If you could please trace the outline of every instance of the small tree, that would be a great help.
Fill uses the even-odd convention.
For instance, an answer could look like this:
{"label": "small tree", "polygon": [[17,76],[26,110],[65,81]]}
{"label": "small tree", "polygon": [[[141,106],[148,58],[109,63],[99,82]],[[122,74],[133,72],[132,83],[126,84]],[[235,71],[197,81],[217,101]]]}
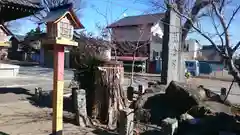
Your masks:
{"label": "small tree", "polygon": [[[149,44],[149,41],[144,41],[143,45],[142,43],[141,45],[141,39],[142,39],[144,34],[147,34],[143,32],[145,32],[147,27],[147,24],[139,25],[138,29],[139,33],[140,33],[138,38],[137,41],[133,42],[129,41],[120,42],[122,43],[118,44],[119,43],[116,36],[114,35],[112,30],[110,28],[106,28],[106,26],[109,26],[109,19],[107,15],[109,14],[105,13],[102,13],[95,7],[93,7],[96,11],[99,14],[105,19],[106,25],[105,27],[101,26],[98,24],[96,25],[100,32],[101,36],[103,36],[106,40],[106,38],[110,40],[111,40],[112,45],[111,48],[114,49],[115,53],[114,52],[115,58],[116,58],[118,54],[116,53],[121,52],[128,52],[133,58],[132,64],[131,67],[131,75],[130,86],[132,86],[134,78],[134,70],[136,58],[137,52],[140,51],[141,48],[143,48]],[[126,10],[127,12],[127,9],[122,13],[123,15]]]}
{"label": "small tree", "polygon": [[[43,34],[43,31],[40,30],[40,28],[36,28],[38,29],[33,29],[29,32],[26,35],[24,39],[24,41],[22,45],[22,49],[27,55],[27,59],[30,60],[31,58],[31,53],[33,52],[37,53],[35,52],[38,52],[41,46],[40,39],[38,39],[42,36],[40,35]],[[33,44],[32,43],[32,38],[36,38],[34,37],[38,38],[33,40],[39,41],[37,43]]]}

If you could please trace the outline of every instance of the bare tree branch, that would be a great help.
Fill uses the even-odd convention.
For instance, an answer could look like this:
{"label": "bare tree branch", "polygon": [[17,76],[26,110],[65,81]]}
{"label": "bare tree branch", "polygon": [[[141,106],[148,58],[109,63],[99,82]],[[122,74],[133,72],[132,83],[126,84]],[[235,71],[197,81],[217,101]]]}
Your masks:
{"label": "bare tree branch", "polygon": [[234,46],[233,50],[232,48],[233,53],[238,49],[240,45],[240,41]]}
{"label": "bare tree branch", "polygon": [[193,22],[197,22],[196,21],[197,18],[196,18],[201,9],[202,9],[211,3],[208,2],[210,1],[201,1],[203,2],[196,1],[193,7],[191,12],[191,16],[190,19],[188,19],[185,23],[183,27],[184,29],[183,28],[182,38],[185,40],[190,29],[191,29],[191,25],[195,23]]}
{"label": "bare tree branch", "polygon": [[225,0],[221,0],[220,5],[219,11],[222,12],[223,9],[225,5]]}
{"label": "bare tree branch", "polygon": [[173,7],[171,8],[179,15],[185,18],[186,19],[187,19],[189,25],[191,25],[189,26],[193,28],[200,34],[205,38],[213,45],[214,45],[217,50],[219,53],[220,54],[224,57],[227,57],[221,53],[223,52],[219,49],[219,48],[214,42],[211,38],[201,31],[199,28],[195,27],[193,21],[192,22],[191,18],[187,17],[189,16],[184,15],[179,12]]}
{"label": "bare tree branch", "polygon": [[225,34],[225,47],[226,45],[225,53],[228,57],[232,58],[231,48],[230,45],[229,36],[228,29],[227,27],[224,19],[221,12],[217,10],[217,8],[214,2],[212,2],[212,5],[215,12],[217,16],[217,17],[220,21],[221,25],[223,28],[223,30]]}
{"label": "bare tree branch", "polygon": [[233,54],[232,50],[230,46],[230,42],[228,29],[226,24],[220,11],[218,10],[217,9],[217,8],[214,2],[212,2],[212,5],[215,12],[218,18],[219,19],[222,26],[225,34],[224,33],[225,37],[225,46],[226,46],[225,50],[225,54],[227,57],[227,59],[226,59],[229,69],[230,74],[232,74],[232,76],[238,81],[239,87],[240,85],[240,80],[239,71],[235,66],[234,62],[232,58]]}
{"label": "bare tree branch", "polygon": [[[230,37],[229,30],[228,30],[233,20],[235,15],[236,15],[240,8],[240,5],[235,9],[228,23],[226,23],[226,21],[224,17],[224,9],[229,2],[230,1],[222,0],[196,0],[194,5],[192,8],[191,14],[187,14],[186,16],[185,12],[184,12],[177,10],[179,6],[180,5],[176,5],[176,1],[175,3],[167,3],[167,7],[172,9],[179,15],[183,17],[186,21],[184,25],[183,26],[183,34],[182,36],[183,40],[184,40],[192,27],[195,30],[212,44],[223,59],[225,64],[227,65],[229,72],[234,78],[240,87],[240,70],[236,68],[233,58],[232,58],[234,53],[238,48],[240,45],[240,41],[234,48],[230,47],[231,43],[230,42]],[[220,38],[222,44],[221,49],[218,46],[213,40],[209,34],[208,36],[208,32],[204,32],[199,28],[194,25],[197,21],[197,15],[199,15],[200,10],[208,6],[209,8],[211,7],[213,26],[215,29],[217,34],[213,34],[216,35]],[[223,30],[223,34],[220,34],[217,24],[214,17],[212,16],[216,16],[216,19],[220,22],[219,24]]]}
{"label": "bare tree branch", "polygon": [[[234,11],[228,23],[227,28],[227,30],[230,26],[235,16],[238,12],[240,9],[240,4]],[[221,35],[221,36],[225,34],[224,31]]]}
{"label": "bare tree branch", "polygon": [[219,37],[221,41],[221,45],[223,48],[224,44],[224,41],[218,29],[218,27],[214,19],[214,16],[212,11],[210,18],[211,16],[212,22],[218,37]]}

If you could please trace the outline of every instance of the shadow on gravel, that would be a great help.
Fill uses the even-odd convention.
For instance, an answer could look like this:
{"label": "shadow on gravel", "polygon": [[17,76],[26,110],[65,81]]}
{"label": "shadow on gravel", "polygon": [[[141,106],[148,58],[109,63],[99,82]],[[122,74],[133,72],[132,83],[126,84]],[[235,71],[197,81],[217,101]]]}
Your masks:
{"label": "shadow on gravel", "polygon": [[0,131],[0,135],[11,135],[6,133],[5,133]]}
{"label": "shadow on gravel", "polygon": [[31,96],[32,96],[34,95],[30,93],[29,90],[19,87],[14,88],[0,87],[0,94],[4,94],[11,93],[18,95],[16,94],[21,94]]}
{"label": "shadow on gravel", "polygon": [[[35,96],[36,95],[33,95],[27,99],[33,104],[32,105],[43,108],[47,107],[48,108],[52,108],[52,93],[51,91],[53,90],[47,90],[49,91],[44,91],[41,96],[40,95],[37,99]],[[65,111],[73,113],[74,112],[72,98],[70,97],[63,97],[63,107],[64,105],[63,110]]]}
{"label": "shadow on gravel", "polygon": [[[52,93],[49,89],[49,91],[46,91],[42,93],[42,95],[37,98],[36,97],[35,95],[32,96],[28,98],[28,99],[32,105],[37,106],[35,107],[46,108],[52,108]],[[63,100],[63,111],[65,111],[64,116],[63,114],[63,119],[64,123],[68,123],[76,125],[77,124],[75,119],[75,115],[73,114],[75,114],[73,106],[72,98],[70,97],[64,97]]]}
{"label": "shadow on gravel", "polygon": [[[27,96],[27,100],[29,100],[32,105],[43,108],[47,107],[48,108],[52,108],[52,95],[50,90],[45,92],[38,98],[35,97],[35,94],[30,93],[30,91],[26,89],[19,87],[14,88],[0,87],[0,94],[5,94],[12,93],[18,95],[25,95]],[[64,97],[64,111],[72,112],[74,111],[73,108],[72,98],[70,97]],[[11,100],[10,98],[9,100]]]}
{"label": "shadow on gravel", "polygon": [[117,135],[119,134],[115,133],[102,129],[98,128],[99,129],[95,129],[95,130],[91,132],[98,135]]}
{"label": "shadow on gravel", "polygon": [[[52,92],[48,91],[44,91],[40,97],[38,98],[36,98],[35,94],[30,93],[30,91],[26,89],[20,87],[12,88],[1,87],[0,90],[0,96],[1,94],[5,94],[12,93],[18,95],[26,95],[26,99],[24,100],[28,100],[33,106],[40,108],[52,108]],[[75,118],[75,115],[73,107],[72,98],[70,97],[64,97],[64,101],[63,99],[64,105],[63,103],[64,107],[63,109],[64,111],[63,119],[64,123],[68,123],[72,124],[77,125]],[[0,135],[9,135],[5,133],[4,133],[0,131]],[[8,99],[11,100],[13,99]]]}

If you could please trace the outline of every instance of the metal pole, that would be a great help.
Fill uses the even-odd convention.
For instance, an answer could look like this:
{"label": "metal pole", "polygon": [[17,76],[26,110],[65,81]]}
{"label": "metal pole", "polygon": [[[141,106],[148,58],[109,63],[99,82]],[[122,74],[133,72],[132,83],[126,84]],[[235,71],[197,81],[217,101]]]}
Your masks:
{"label": "metal pole", "polygon": [[64,46],[60,45],[54,45],[54,69],[53,88],[53,114],[52,125],[52,129],[53,135],[63,135],[63,98],[64,80]]}

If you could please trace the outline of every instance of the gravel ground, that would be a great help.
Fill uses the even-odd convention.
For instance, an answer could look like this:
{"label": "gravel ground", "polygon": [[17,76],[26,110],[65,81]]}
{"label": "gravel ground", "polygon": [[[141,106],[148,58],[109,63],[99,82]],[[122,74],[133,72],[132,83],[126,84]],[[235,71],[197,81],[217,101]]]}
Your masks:
{"label": "gravel ground", "polygon": [[[19,75],[15,78],[10,78],[2,79],[1,77],[0,86],[0,103],[13,102],[20,100],[25,100],[31,95],[29,94],[34,94],[35,88],[38,87],[42,87],[44,91],[51,91],[53,87],[53,69],[48,68],[44,68],[36,66],[32,66],[34,67],[21,67],[19,73]],[[70,70],[65,70],[65,76],[64,74],[65,84],[65,88],[67,88],[72,78],[73,74],[72,70],[68,69]]]}
{"label": "gravel ground", "polygon": [[[41,87],[46,91],[50,91],[52,90],[53,82],[52,80],[53,76],[53,69],[49,68],[44,68],[36,66],[32,66],[34,67],[22,67],[21,66],[19,75],[15,78],[1,79],[0,84],[0,90],[1,88],[0,94],[0,103],[3,102],[13,102],[19,100],[24,100],[24,98],[30,96],[25,94],[28,93],[34,94],[34,88],[37,87]],[[217,93],[220,93],[221,86],[222,87],[228,88],[230,86],[231,82],[215,80],[207,79],[195,78],[193,78],[188,82],[197,85],[204,85],[205,87],[210,89]],[[144,86],[146,89],[148,81],[160,81],[160,77],[148,76],[149,77],[140,76],[136,76],[135,75],[132,87],[133,86],[134,86],[136,90],[139,84],[140,84]],[[240,103],[240,90],[236,83],[234,84],[231,92],[230,93],[229,100],[233,102],[234,103]],[[67,69],[64,74],[65,84],[65,88],[67,88],[71,79],[72,79],[73,73],[71,69]],[[123,84],[123,88],[126,90],[129,85],[130,87],[130,80],[131,76],[129,75],[125,75],[124,83]]]}
{"label": "gravel ground", "polygon": [[[53,88],[53,69],[49,68],[44,68],[36,66],[31,66],[33,67],[21,67],[20,70],[19,75],[15,78],[11,78],[1,79],[0,84],[0,103],[13,102],[21,100],[26,100],[30,95],[28,94],[34,94],[34,89],[37,87],[42,87],[44,91],[51,91]],[[149,81],[158,80],[161,78],[157,77],[134,77],[134,81],[132,86],[133,86],[137,89],[138,85],[141,84],[146,88]],[[73,71],[70,69],[68,69],[64,71],[65,86],[65,93],[68,93],[69,91],[68,87],[71,79],[72,79],[73,75]],[[126,91],[127,88],[130,84],[130,76],[125,76],[123,87]]]}
{"label": "gravel ground", "polygon": [[[221,92],[221,88],[227,88],[227,90],[228,90],[231,84],[231,82],[225,81],[215,80],[207,79],[193,78],[189,80],[190,85],[191,84],[198,85],[204,85],[204,87],[209,89],[216,93],[220,94]],[[228,99],[229,101],[235,104],[240,104],[240,90],[239,86],[235,83],[234,83],[230,92]]]}
{"label": "gravel ground", "polygon": [[[53,70],[48,68],[36,67],[21,67],[20,72],[18,77],[14,78],[2,79],[0,82],[0,135],[2,131],[3,132],[13,135],[31,135],[29,134],[44,135],[51,133],[51,116],[48,115],[51,114],[51,109],[43,108],[38,108],[32,105],[27,101],[22,100],[28,100],[27,98],[31,96],[34,92],[34,87],[42,87],[46,91],[52,91],[52,86]],[[203,85],[208,88],[217,93],[221,93],[220,92],[221,87],[229,87],[231,82],[222,81],[196,78],[192,78],[187,82],[196,85]],[[97,130],[93,132],[93,129],[82,129],[68,122],[64,124],[64,132],[66,135],[79,134],[79,135],[84,134],[88,135],[95,134],[106,134],[105,132]],[[153,77],[135,76],[134,79],[133,85],[136,89],[139,84],[143,84],[146,89],[148,81],[159,81],[161,77]],[[240,103],[240,90],[236,83],[234,84],[231,92],[229,98],[230,101],[234,103]],[[68,69],[70,70],[65,70],[65,74],[64,78],[66,83],[65,82],[65,87],[67,87],[71,79],[73,74],[72,70]],[[130,76],[125,76],[124,83],[124,87],[125,91],[130,84]]]}
{"label": "gravel ground", "polygon": [[[26,102],[17,102],[15,103],[1,104],[0,107],[0,133],[1,135],[4,133],[7,135],[46,135],[51,134],[52,129],[51,114],[51,109],[45,108],[38,108],[31,105],[30,103]],[[93,129],[87,128],[81,128],[71,123],[69,119],[69,114],[65,112],[64,113],[64,118],[65,122],[63,126],[63,129],[64,135],[97,135],[95,134],[102,135],[112,135],[109,133],[107,133],[102,130]]]}
{"label": "gravel ground", "polygon": [[[36,67],[21,67],[19,75],[15,78],[8,78],[0,80],[0,135],[4,133],[11,135],[43,135],[50,134],[52,126],[51,123],[51,114],[52,110],[49,108],[40,108],[36,107],[29,103],[29,97],[31,97],[34,92],[34,87],[42,87],[46,91],[52,91],[52,86],[53,70],[48,68],[44,68],[35,66]],[[91,129],[85,128],[80,128],[71,123],[68,118],[65,117],[64,130],[64,135],[82,135],[109,134],[102,130]],[[65,84],[65,88],[67,88],[72,77],[73,73],[71,69],[65,71],[65,76],[64,74]],[[63,114],[68,115],[66,112]]]}

